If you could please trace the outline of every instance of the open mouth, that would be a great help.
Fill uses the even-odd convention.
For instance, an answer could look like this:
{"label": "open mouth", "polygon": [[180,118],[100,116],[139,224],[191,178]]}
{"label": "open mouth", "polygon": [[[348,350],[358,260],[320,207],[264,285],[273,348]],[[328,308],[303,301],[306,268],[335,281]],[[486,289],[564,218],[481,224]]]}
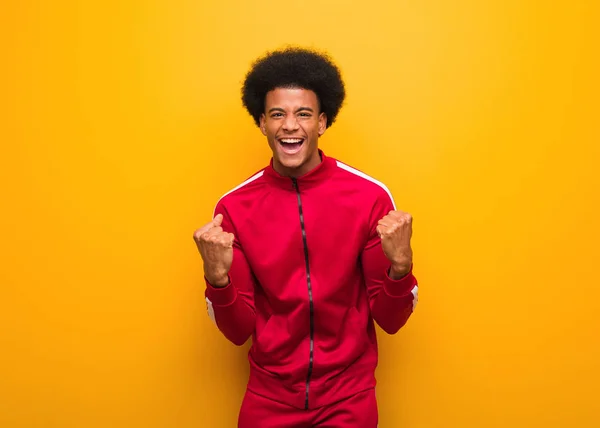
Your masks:
{"label": "open mouth", "polygon": [[288,154],[294,154],[300,151],[304,142],[304,138],[283,138],[278,140],[284,152]]}

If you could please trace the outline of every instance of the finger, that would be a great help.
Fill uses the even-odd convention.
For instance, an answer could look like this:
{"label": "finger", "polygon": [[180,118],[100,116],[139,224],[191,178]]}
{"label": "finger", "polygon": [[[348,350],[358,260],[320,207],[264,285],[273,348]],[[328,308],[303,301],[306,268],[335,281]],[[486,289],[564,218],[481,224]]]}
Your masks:
{"label": "finger", "polygon": [[198,243],[202,242],[203,241],[208,241],[212,237],[219,234],[219,233],[223,233],[223,232],[222,228],[218,227],[213,227],[207,230],[205,228],[201,229],[200,229],[194,233],[194,240]]}
{"label": "finger", "polygon": [[222,227],[218,226],[214,227],[213,227],[203,234],[203,236],[209,237],[216,236],[223,234],[223,230]]}
{"label": "finger", "polygon": [[388,227],[384,226],[377,226],[376,230],[380,238],[383,239],[389,236],[390,234],[390,230]]}
{"label": "finger", "polygon": [[212,235],[208,238],[208,242],[209,241],[220,246],[227,248],[231,248],[233,245],[233,235],[228,233],[223,232],[218,234]]}
{"label": "finger", "polygon": [[203,234],[206,233],[207,230],[209,230],[206,225],[201,228],[196,230],[193,235],[194,240],[196,241],[200,241]]}
{"label": "finger", "polygon": [[412,216],[408,213],[403,211],[396,211],[390,216],[396,220],[410,219],[411,217]]}
{"label": "finger", "polygon": [[235,238],[233,234],[231,233],[226,233],[226,237],[224,238],[224,242],[228,248],[233,246]]}
{"label": "finger", "polygon": [[388,217],[385,217],[378,221],[378,225],[385,226],[383,227],[388,227],[390,226],[392,222]]}
{"label": "finger", "polygon": [[194,239],[197,240],[206,233],[213,228],[221,226],[223,219],[223,215],[221,214],[217,214],[211,221],[195,231],[194,234]]}
{"label": "finger", "polygon": [[195,231],[194,236],[195,239],[200,239],[200,237],[206,233],[214,227],[214,220],[213,220]]}
{"label": "finger", "polygon": [[410,213],[402,211],[397,211],[393,217],[399,220],[411,221],[412,220],[412,216]]}
{"label": "finger", "polygon": [[213,220],[212,222],[214,225],[215,226],[221,226],[223,218],[223,215],[221,214],[217,214]]}
{"label": "finger", "polygon": [[202,235],[202,240],[209,242],[217,243],[222,241],[224,237],[226,237],[227,233],[223,231],[221,227],[216,227],[209,230],[209,231]]}

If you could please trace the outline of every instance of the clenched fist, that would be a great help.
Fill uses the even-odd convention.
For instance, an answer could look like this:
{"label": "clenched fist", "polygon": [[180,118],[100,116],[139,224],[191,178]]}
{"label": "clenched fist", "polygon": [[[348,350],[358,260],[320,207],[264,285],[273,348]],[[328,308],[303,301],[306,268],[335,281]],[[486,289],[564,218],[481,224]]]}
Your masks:
{"label": "clenched fist", "polygon": [[194,232],[194,239],[204,263],[204,273],[207,280],[211,285],[223,287],[228,284],[228,274],[232,264],[233,258],[233,249],[234,235],[223,231],[221,224],[224,217],[219,213],[213,220]]}
{"label": "clenched fist", "polygon": [[390,276],[394,279],[398,279],[404,276],[409,272],[412,265],[412,251],[410,242],[412,235],[412,216],[406,212],[398,211],[391,211],[378,222],[377,231],[380,237],[383,250],[386,256],[391,263]]}

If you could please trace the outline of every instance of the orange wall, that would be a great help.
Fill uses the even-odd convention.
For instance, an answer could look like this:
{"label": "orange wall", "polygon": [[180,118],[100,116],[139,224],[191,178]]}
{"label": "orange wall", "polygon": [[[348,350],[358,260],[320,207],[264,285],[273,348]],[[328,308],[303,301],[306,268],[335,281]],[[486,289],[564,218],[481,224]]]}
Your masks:
{"label": "orange wall", "polygon": [[192,240],[192,230],[209,220],[216,199],[269,161],[268,146],[239,103],[239,85],[251,61],[266,50],[290,43],[326,48],[341,65],[348,88],[347,104],[322,141],[323,150],[388,183],[400,208],[414,214],[416,270],[421,286],[419,307],[408,325],[395,337],[382,336],[378,392],[382,427],[441,428],[522,427],[600,427],[599,392],[600,277],[598,270],[600,179],[597,1],[576,0],[551,2],[444,0],[367,2],[322,0],[297,3],[234,1],[133,1],[65,2],[12,1],[0,6],[0,41],[3,47],[0,176],[1,203],[0,326],[0,426],[37,428],[234,427],[247,373],[245,347],[237,348],[225,341],[206,316],[200,260]]}

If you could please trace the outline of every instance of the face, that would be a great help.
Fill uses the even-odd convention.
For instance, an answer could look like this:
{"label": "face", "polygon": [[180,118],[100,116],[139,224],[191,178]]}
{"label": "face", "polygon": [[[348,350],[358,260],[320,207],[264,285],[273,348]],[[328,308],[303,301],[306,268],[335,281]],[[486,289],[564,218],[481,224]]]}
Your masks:
{"label": "face", "polygon": [[293,177],[301,176],[316,167],[321,162],[318,151],[318,138],[325,132],[327,120],[325,114],[320,112],[318,99],[314,91],[298,88],[277,88],[267,93],[265,101],[265,111],[260,119],[260,127],[263,133],[267,137],[268,143],[273,153],[273,168],[282,175]]}

